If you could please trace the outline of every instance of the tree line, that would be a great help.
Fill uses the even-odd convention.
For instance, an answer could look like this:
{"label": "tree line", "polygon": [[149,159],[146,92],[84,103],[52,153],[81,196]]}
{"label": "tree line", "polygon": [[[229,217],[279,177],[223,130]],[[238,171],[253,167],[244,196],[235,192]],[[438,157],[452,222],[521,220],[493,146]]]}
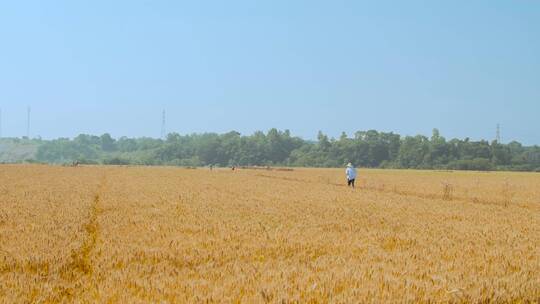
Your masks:
{"label": "tree line", "polygon": [[260,131],[245,136],[234,131],[223,134],[209,133],[183,135],[176,133],[169,133],[166,139],[122,137],[114,140],[108,133],[98,136],[82,134],[72,139],[64,138],[40,141],[35,157],[35,161],[49,163],[67,163],[75,161],[88,164],[205,166],[209,165],[222,166],[289,166],[312,167],[341,167],[350,162],[359,167],[379,168],[430,169],[540,171],[540,146],[525,146],[515,141],[505,144],[483,140],[473,141],[468,138],[446,140],[435,128],[430,138],[422,135],[404,137],[394,133],[380,132],[373,130],[356,132],[351,137],[344,133],[338,138],[330,138],[321,132],[318,133],[317,140],[311,141],[294,136],[287,130],[283,131],[272,129],[265,133]]}

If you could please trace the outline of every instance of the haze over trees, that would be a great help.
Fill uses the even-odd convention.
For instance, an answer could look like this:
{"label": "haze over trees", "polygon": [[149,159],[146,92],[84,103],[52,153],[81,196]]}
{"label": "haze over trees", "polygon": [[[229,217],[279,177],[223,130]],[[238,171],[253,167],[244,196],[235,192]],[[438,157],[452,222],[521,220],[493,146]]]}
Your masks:
{"label": "haze over trees", "polygon": [[379,132],[374,130],[356,132],[351,136],[343,133],[337,140],[319,132],[316,141],[309,141],[292,135],[288,130],[282,131],[273,128],[266,133],[259,131],[247,136],[234,131],[223,134],[210,133],[183,135],[171,132],[165,139],[123,137],[116,139],[107,134],[97,136],[82,134],[73,139],[63,138],[52,140],[25,140],[3,139],[0,143],[0,160],[7,162],[17,161],[13,155],[9,158],[5,157],[4,153],[16,151],[17,143],[26,147],[25,151],[34,151],[33,155],[24,154],[25,160],[58,164],[75,161],[91,164],[116,164],[202,166],[208,165],[227,166],[267,166],[340,167],[349,162],[361,167],[385,168],[492,170],[540,171],[540,146],[525,146],[515,141],[505,144],[483,140],[474,142],[468,138],[447,140],[434,128],[431,138],[421,135],[404,137],[394,133]]}

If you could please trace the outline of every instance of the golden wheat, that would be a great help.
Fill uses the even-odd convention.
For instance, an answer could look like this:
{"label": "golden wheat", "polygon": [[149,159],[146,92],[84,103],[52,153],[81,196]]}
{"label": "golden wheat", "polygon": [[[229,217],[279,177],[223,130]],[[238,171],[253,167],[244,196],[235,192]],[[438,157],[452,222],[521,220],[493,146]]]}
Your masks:
{"label": "golden wheat", "polygon": [[299,169],[291,171],[243,170],[189,170],[173,168],[106,167],[0,166],[0,302],[13,303],[98,302],[102,303],[269,302],[351,303],[364,302],[530,302],[540,301],[540,174],[359,170],[358,188],[354,190],[345,187],[343,170]]}

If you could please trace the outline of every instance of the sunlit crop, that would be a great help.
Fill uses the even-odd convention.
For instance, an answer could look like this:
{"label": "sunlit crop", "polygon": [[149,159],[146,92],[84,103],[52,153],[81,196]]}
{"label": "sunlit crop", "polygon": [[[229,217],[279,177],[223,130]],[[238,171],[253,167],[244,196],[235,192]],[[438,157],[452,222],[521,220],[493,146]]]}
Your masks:
{"label": "sunlit crop", "polygon": [[532,302],[540,300],[540,174],[361,170],[355,190],[345,187],[344,170],[300,169],[289,171],[239,169],[195,169],[132,167],[87,167],[0,166],[0,303],[95,303],[155,303],[246,302],[292,303],[470,302]]}

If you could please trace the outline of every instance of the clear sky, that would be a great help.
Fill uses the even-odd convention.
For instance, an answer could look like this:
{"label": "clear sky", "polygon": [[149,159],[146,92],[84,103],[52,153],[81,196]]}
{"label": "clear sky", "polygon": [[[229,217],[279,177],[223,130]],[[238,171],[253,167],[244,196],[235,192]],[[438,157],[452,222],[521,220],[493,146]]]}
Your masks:
{"label": "clear sky", "polygon": [[45,138],[72,137],[81,133],[160,137],[162,109],[167,110],[167,130],[181,133],[238,131],[244,134],[276,127],[306,138],[315,138],[318,130],[336,137],[343,131],[351,135],[354,131],[372,129],[397,132],[404,135],[429,134],[436,126],[446,138],[493,139],[499,122],[503,141],[517,140],[527,144],[540,144],[540,1],[359,1],[138,1],[134,0],[50,1],[21,1],[0,2],[0,101],[3,136],[23,136],[26,131],[26,107],[32,107],[31,135]]}

